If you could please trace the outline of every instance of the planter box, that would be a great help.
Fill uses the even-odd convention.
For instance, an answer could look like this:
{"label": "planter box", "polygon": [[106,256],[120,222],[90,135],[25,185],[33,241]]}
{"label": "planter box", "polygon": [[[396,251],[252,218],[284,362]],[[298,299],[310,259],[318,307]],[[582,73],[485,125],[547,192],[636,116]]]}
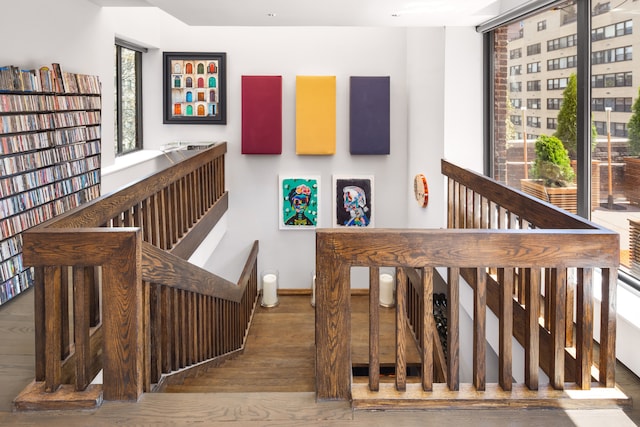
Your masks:
{"label": "planter box", "polygon": [[624,176],[624,190],[625,196],[631,204],[640,205],[640,158],[630,157],[625,157],[624,160],[625,165]]}
{"label": "planter box", "polygon": [[629,223],[630,231],[629,239],[630,253],[629,252],[630,260],[630,268],[633,275],[640,276],[640,221],[629,219]]}
{"label": "planter box", "polygon": [[523,180],[520,181],[522,191],[537,198],[551,203],[574,214],[577,213],[577,186],[561,187],[547,187],[543,184],[543,180]]}

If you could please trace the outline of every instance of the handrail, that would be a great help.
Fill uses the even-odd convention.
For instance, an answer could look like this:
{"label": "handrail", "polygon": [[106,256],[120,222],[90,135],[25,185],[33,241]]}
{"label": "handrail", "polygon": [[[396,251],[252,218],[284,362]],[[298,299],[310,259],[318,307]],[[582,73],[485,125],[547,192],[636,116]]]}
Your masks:
{"label": "handrail", "polygon": [[[574,383],[580,389],[589,390],[594,373],[603,388],[615,387],[615,298],[614,282],[618,259],[619,235],[473,173],[443,161],[443,173],[450,177],[449,194],[449,229],[319,229],[316,233],[316,389],[318,399],[352,399],[362,384],[351,384],[350,347],[350,269],[355,266],[368,267],[374,272],[383,267],[396,267],[396,367],[394,399],[404,392],[409,400],[419,398],[409,392],[406,367],[406,346],[410,344],[403,325],[412,325],[422,358],[421,391],[433,394],[441,393],[454,400],[452,392],[463,393],[459,376],[460,356],[459,327],[460,287],[465,281],[473,285],[473,375],[471,380],[474,393],[487,390],[486,373],[487,307],[492,308],[500,320],[499,376],[498,385],[503,391],[519,389],[523,393],[551,395],[539,382],[539,365],[548,371],[550,387],[560,391]],[[446,390],[434,385],[434,328],[430,305],[435,279],[443,271],[448,295],[448,320]],[[600,335],[601,353],[598,371],[593,362],[594,277],[600,273],[603,292]],[[512,335],[520,336],[525,351],[524,384],[513,384]],[[370,333],[376,334],[378,282],[375,273],[370,273]],[[375,346],[370,348],[370,366],[377,366]],[[565,308],[576,303],[577,313],[568,317]],[[368,389],[370,393],[379,388],[375,380],[370,378]],[[574,344],[567,345],[567,339],[575,333]],[[576,272],[576,283],[572,283],[571,272]],[[546,321],[538,322],[542,310]],[[408,272],[416,268],[418,276]]]}
{"label": "handrail", "polygon": [[[242,349],[257,297],[257,241],[253,245],[238,283],[231,282],[185,261],[194,251],[227,210],[228,198],[224,182],[224,158],[227,143],[220,143],[164,170],[96,199],[25,232],[23,249],[25,264],[34,266],[34,293],[36,308],[36,382],[16,399],[15,406],[20,409],[50,409],[63,405],[79,407],[94,406],[102,400],[137,400],[143,391],[150,391],[166,377],[186,368],[229,355]],[[65,392],[65,402],[54,404],[44,393]],[[103,371],[101,388],[89,384],[99,370]]]}

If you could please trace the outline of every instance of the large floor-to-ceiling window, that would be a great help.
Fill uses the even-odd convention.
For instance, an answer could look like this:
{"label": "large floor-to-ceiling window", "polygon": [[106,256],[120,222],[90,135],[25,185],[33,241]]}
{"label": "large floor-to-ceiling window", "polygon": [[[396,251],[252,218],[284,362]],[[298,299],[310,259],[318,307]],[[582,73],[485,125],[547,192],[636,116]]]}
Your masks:
{"label": "large floor-to-ceiling window", "polygon": [[[621,239],[620,258],[622,274],[633,280],[640,276],[640,157],[640,0],[599,1],[577,0],[557,2],[539,0],[531,2],[518,13],[479,27],[486,34],[490,95],[488,106],[491,110],[486,155],[487,173],[503,183],[526,191],[533,185],[543,185],[550,202],[555,192],[568,194],[569,202],[561,201],[562,207],[592,220],[620,233]],[[555,162],[542,161],[546,149],[566,156],[569,167]]]}

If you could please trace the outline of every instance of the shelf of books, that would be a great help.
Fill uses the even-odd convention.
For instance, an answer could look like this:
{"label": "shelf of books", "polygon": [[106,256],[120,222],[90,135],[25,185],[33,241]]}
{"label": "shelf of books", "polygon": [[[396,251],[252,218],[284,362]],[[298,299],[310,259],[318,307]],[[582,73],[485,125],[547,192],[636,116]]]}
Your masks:
{"label": "shelf of books", "polygon": [[1,305],[31,286],[33,282],[33,270],[24,266],[22,260],[22,232],[100,195],[101,109],[101,93],[99,77],[62,71],[58,63],[50,67],[43,67],[38,70],[24,70],[14,66],[0,67],[0,298]]}

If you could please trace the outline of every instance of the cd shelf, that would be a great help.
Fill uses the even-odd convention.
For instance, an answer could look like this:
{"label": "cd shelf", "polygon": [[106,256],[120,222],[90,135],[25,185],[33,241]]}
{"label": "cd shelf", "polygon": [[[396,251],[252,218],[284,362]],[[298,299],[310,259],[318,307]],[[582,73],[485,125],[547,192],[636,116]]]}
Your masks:
{"label": "cd shelf", "polygon": [[63,72],[57,63],[50,67],[42,67],[38,70],[23,70],[15,66],[0,67],[0,306],[33,285],[33,269],[24,266],[22,258],[22,232],[30,228],[100,196],[101,110],[100,82],[96,76]]}

